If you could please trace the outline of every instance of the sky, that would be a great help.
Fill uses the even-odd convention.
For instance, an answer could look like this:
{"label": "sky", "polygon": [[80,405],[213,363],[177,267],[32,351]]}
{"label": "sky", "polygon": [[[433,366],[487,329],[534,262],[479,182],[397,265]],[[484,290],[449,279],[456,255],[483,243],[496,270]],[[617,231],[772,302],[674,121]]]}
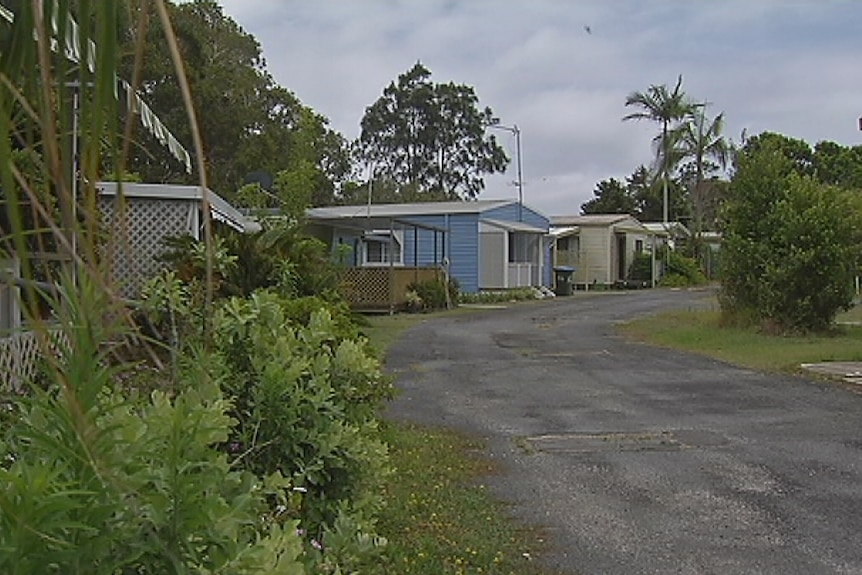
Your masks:
{"label": "sky", "polygon": [[[548,215],[576,215],[599,181],[613,177],[622,179],[653,158],[652,139],[660,129],[655,124],[620,120],[633,109],[624,107],[627,94],[665,83],[672,89],[679,75],[683,76],[683,90],[695,101],[708,103],[708,115],[725,114],[725,136],[738,143],[744,129],[749,136],[770,130],[810,142],[830,140],[846,145],[862,144],[858,121],[862,111],[862,0],[220,0],[224,12],[260,42],[269,74],[304,103],[329,119],[331,127],[351,140],[359,136],[361,116],[391,82],[419,61],[432,72],[432,82],[468,84],[475,89],[481,105],[491,107],[501,124],[520,128],[524,203]],[[518,199],[515,137],[501,130],[495,134],[513,161],[505,174],[489,177],[479,199]]]}

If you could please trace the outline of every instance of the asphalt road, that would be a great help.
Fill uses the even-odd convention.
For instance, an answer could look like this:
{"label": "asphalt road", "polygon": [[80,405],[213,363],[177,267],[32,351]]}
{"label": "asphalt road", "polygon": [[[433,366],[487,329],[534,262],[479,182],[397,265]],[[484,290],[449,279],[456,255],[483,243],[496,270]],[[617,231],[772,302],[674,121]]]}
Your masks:
{"label": "asphalt road", "polygon": [[565,574],[862,574],[862,397],[840,386],[788,376],[763,374],[692,355],[628,341],[615,334],[614,323],[659,310],[703,305],[704,292],[648,290],[627,293],[586,295],[426,321],[412,329],[391,348],[386,363],[402,392],[390,407],[390,417],[431,425],[452,427],[488,439],[490,456],[500,463],[501,473],[487,482],[521,519],[545,528],[551,542],[542,559]]}

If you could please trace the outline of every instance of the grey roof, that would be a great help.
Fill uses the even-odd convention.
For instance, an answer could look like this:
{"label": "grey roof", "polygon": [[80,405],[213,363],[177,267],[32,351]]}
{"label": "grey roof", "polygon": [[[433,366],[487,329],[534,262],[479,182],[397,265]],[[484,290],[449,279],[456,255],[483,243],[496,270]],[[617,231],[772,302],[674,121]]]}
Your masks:
{"label": "grey roof", "polygon": [[604,226],[611,225],[629,219],[638,220],[627,214],[591,214],[587,215],[567,216],[555,216],[551,217],[551,226],[558,227],[564,226],[568,227],[573,226]]}
{"label": "grey roof", "polygon": [[509,231],[523,232],[528,233],[547,234],[548,230],[527,224],[523,222],[504,221],[493,219],[480,219],[481,222]]}
{"label": "grey roof", "polygon": [[478,200],[476,201],[459,201],[431,202],[396,204],[380,204],[322,207],[308,209],[307,214],[310,219],[334,220],[341,219],[366,218],[406,218],[418,216],[435,215],[481,213],[487,210],[518,203],[512,200]]}
{"label": "grey roof", "polygon": [[653,222],[643,223],[644,227],[657,234],[664,235],[672,235],[678,237],[684,236],[689,237],[692,235],[686,226],[679,222],[675,221],[666,223],[660,222]]}
{"label": "grey roof", "polygon": [[[122,189],[122,194],[126,197],[195,202],[203,202],[204,194],[204,187],[198,186],[167,184],[149,184],[130,182],[98,182],[95,187],[100,194],[111,196],[117,195]],[[210,211],[213,218],[224,223],[237,230],[246,233],[253,233],[261,230],[259,224],[249,219],[213,191],[206,188],[206,194],[210,207]]]}

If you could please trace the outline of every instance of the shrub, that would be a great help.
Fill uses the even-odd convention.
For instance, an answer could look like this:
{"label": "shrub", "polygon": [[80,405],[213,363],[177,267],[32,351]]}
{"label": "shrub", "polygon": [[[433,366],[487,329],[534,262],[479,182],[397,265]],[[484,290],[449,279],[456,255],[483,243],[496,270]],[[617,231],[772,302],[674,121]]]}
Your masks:
{"label": "shrub", "polygon": [[272,292],[258,292],[248,299],[234,298],[225,302],[216,316],[216,346],[226,360],[231,377],[222,380],[223,389],[234,405],[231,412],[238,422],[228,441],[235,464],[258,475],[282,474],[307,492],[298,511],[302,528],[318,541],[334,528],[339,517],[348,517],[340,523],[358,526],[356,536],[368,537],[373,528],[373,517],[381,505],[380,486],[387,472],[387,451],[377,432],[376,414],[383,401],[391,397],[392,385],[381,373],[379,362],[371,356],[364,341],[341,338],[332,317],[326,309],[312,312],[306,326],[297,326],[288,316],[289,303]]}
{"label": "shrub", "polygon": [[408,285],[408,293],[412,292],[415,296],[411,296],[415,306],[423,310],[444,309],[458,301],[458,285],[456,280],[450,279],[449,285],[441,278],[434,278],[436,279],[417,282],[413,282]]}
{"label": "shrub", "polygon": [[659,285],[666,287],[683,287],[701,285],[706,283],[706,278],[699,266],[696,260],[685,256],[675,251],[669,251],[666,260],[666,265],[665,274],[660,280]]}
{"label": "shrub", "polygon": [[521,301],[534,300],[538,297],[536,291],[532,288],[514,288],[514,289],[491,291],[483,291],[471,294],[467,294],[463,293],[458,296],[461,303],[476,304],[486,304],[501,303],[515,301]]}
{"label": "shrub", "polygon": [[55,385],[47,391],[33,388],[31,396],[15,398],[15,421],[0,434],[0,565],[0,573],[54,573],[89,574],[206,572],[299,575],[305,572],[299,558],[302,548],[295,520],[277,516],[267,499],[279,497],[289,486],[280,476],[259,477],[233,466],[216,447],[228,440],[234,423],[228,414],[230,406],[212,378],[219,373],[219,358],[187,363],[176,382],[176,394],[158,391],[139,397],[116,385],[120,370],[109,367],[106,335],[95,321],[94,307],[82,313],[72,305],[73,316],[60,319],[69,341],[51,372]]}
{"label": "shrub", "polygon": [[853,278],[859,262],[862,221],[858,195],[818,183],[793,171],[791,162],[771,145],[764,145],[741,156],[724,214],[725,223],[722,260],[720,301],[725,322],[749,321],[774,331],[820,331],[829,327],[838,311],[849,308],[853,298]]}
{"label": "shrub", "polygon": [[636,253],[628,270],[628,279],[632,281],[641,282],[652,282],[652,269],[653,271],[652,255],[648,253]]}

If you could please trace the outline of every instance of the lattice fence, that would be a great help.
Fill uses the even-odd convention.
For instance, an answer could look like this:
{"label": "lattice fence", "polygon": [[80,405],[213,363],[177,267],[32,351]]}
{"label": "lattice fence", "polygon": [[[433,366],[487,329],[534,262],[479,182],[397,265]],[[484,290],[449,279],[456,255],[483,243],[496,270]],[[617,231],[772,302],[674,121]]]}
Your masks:
{"label": "lattice fence", "polygon": [[379,307],[384,308],[390,306],[390,272],[389,268],[350,268],[345,271],[342,286],[343,293],[348,302],[355,307]]}
{"label": "lattice fence", "polygon": [[164,252],[163,238],[195,233],[193,222],[197,207],[195,202],[160,199],[126,198],[125,217],[121,219],[115,211],[115,198],[103,197],[100,201],[105,224],[111,235],[111,242],[114,251],[112,261],[112,278],[119,287],[123,296],[132,299],[137,298],[144,282],[158,274],[164,266],[156,258]]}
{"label": "lattice fence", "polygon": [[356,309],[377,309],[381,310],[402,307],[406,302],[407,287],[413,282],[427,281],[436,278],[439,273],[438,268],[428,267],[399,267],[394,268],[384,267],[346,268],[341,287],[342,293],[351,306]]}
{"label": "lattice fence", "polygon": [[[0,393],[21,393],[26,383],[36,376],[39,365],[39,361],[43,358],[44,346],[40,341],[40,335],[30,331],[20,331],[4,337],[0,337]],[[68,340],[64,332],[60,330],[51,330],[48,332],[47,353],[58,354],[62,348],[68,347]]]}

